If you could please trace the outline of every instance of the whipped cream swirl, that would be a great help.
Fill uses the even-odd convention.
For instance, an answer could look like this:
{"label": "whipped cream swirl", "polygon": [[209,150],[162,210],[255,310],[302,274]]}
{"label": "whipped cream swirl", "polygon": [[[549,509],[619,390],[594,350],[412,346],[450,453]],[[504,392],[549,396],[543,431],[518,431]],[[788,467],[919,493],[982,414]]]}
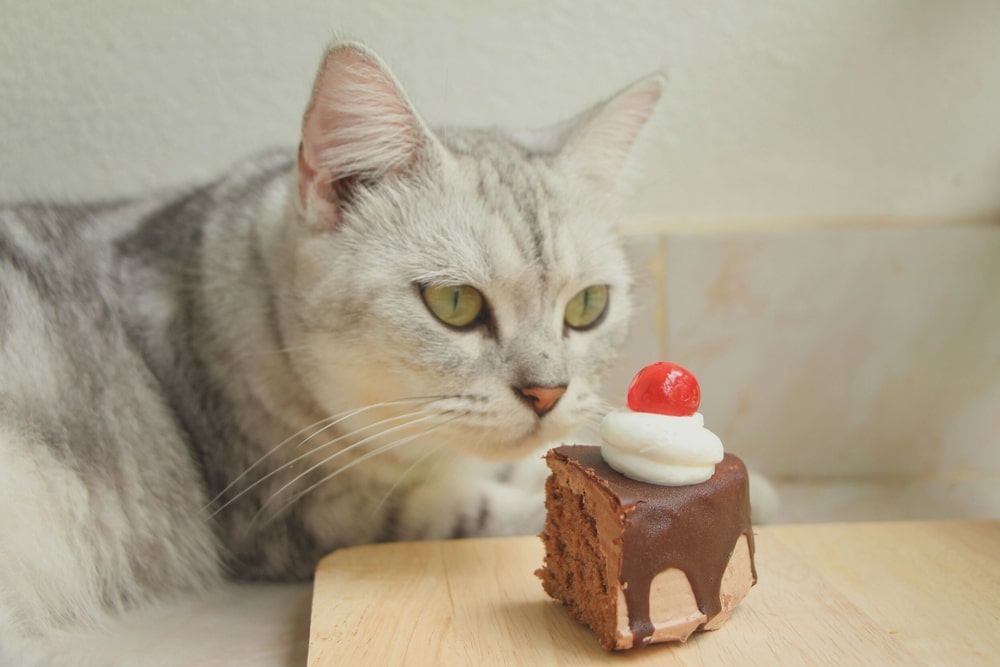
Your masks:
{"label": "whipped cream swirl", "polygon": [[716,463],[722,460],[724,451],[720,438],[704,427],[704,418],[700,412],[687,416],[674,416],[626,410],[610,412],[602,421],[600,431],[603,439],[602,454],[608,465],[628,477],[639,481],[670,486],[680,486],[700,483],[708,480],[714,473]]}

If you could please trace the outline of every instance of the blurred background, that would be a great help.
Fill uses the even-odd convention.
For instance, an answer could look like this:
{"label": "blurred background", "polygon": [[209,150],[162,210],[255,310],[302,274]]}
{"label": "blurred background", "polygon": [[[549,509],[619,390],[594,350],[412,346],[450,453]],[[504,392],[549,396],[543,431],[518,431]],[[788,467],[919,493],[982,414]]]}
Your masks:
{"label": "blurred background", "polygon": [[620,402],[633,371],[656,358],[669,358],[692,369],[701,380],[707,424],[753,467],[774,478],[783,499],[776,521],[1000,516],[1000,4],[991,0],[686,1],[551,2],[176,0],[156,3],[125,0],[0,0],[0,200],[107,198],[207,180],[255,149],[296,145],[301,115],[322,49],[334,37],[360,39],[381,53],[430,124],[538,126],[562,119],[655,69],[667,73],[669,88],[634,163],[633,191],[624,210],[623,231],[635,264],[639,307],[630,342],[607,384],[609,401]]}

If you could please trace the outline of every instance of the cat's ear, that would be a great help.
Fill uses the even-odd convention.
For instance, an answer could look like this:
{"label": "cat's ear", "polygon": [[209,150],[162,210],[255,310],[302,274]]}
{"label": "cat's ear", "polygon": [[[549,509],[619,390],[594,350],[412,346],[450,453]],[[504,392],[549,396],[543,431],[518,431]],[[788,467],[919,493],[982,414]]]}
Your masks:
{"label": "cat's ear", "polygon": [[359,181],[377,179],[391,173],[400,173],[412,168],[420,153],[433,139],[391,73],[376,55],[365,47],[354,43],[341,43],[333,46],[327,51],[317,74],[310,101],[304,115],[298,162],[298,192],[301,204],[308,217],[318,217],[331,227],[339,221],[340,202]]}
{"label": "cat's ear", "polygon": [[650,119],[665,88],[666,80],[661,74],[654,74],[638,81],[607,100],[591,108],[572,121],[563,152],[571,161],[574,167],[593,183],[596,188],[608,195],[614,195],[618,191],[620,176],[639,133]]}

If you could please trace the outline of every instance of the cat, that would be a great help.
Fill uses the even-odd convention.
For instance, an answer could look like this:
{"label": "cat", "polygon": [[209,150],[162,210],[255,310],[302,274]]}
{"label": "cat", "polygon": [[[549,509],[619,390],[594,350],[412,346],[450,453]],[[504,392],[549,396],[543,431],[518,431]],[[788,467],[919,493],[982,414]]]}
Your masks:
{"label": "cat", "polygon": [[539,451],[601,413],[600,379],[624,339],[630,315],[630,272],[615,229],[623,166],[662,94],[664,79],[654,73],[579,115],[544,131],[429,129],[379,56],[357,43],[335,43],[325,53],[304,115],[299,151],[273,151],[247,159],[211,184],[179,192],[88,205],[22,204],[0,210],[0,664],[47,664],[59,636],[100,626],[116,616],[183,592],[205,590],[223,580],[307,580],[320,556],[340,547],[378,541],[536,533],[544,519]]}

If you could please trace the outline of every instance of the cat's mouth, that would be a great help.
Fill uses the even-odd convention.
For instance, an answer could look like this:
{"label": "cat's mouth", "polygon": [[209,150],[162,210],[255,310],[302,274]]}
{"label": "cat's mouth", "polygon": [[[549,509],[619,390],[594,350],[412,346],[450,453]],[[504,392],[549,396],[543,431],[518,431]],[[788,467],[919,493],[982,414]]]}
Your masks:
{"label": "cat's mouth", "polygon": [[542,416],[531,415],[509,420],[498,420],[495,424],[457,421],[447,445],[456,451],[490,461],[502,461],[521,458],[570,436],[573,431],[581,425],[574,420],[568,418],[557,409]]}

